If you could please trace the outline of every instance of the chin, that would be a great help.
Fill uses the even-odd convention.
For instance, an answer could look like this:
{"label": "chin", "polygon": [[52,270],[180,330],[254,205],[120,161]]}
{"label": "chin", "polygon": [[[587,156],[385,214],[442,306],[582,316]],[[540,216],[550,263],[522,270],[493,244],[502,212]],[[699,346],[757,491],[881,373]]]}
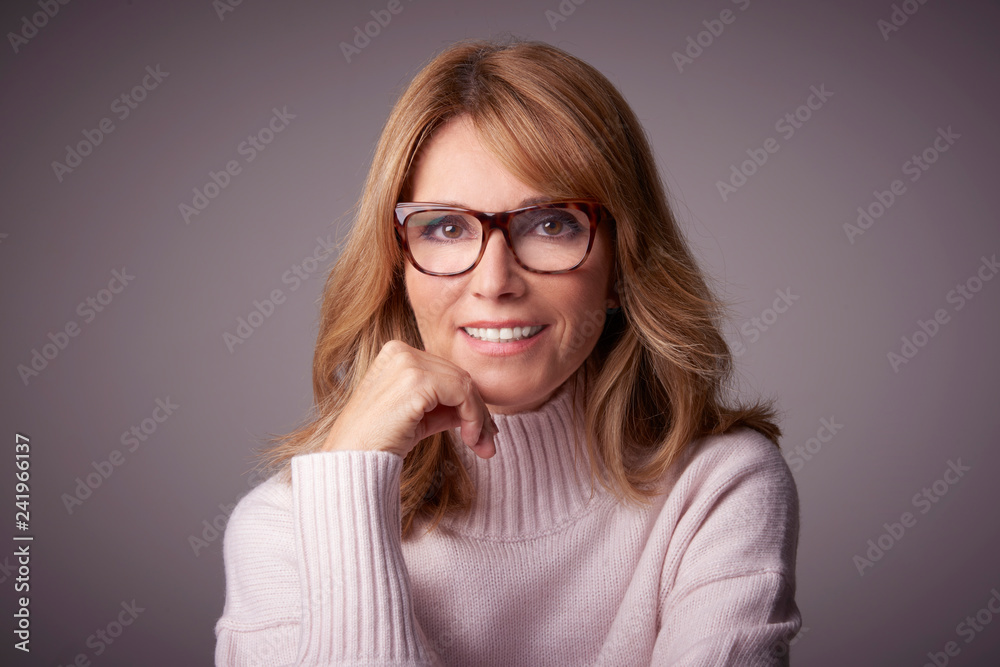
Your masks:
{"label": "chin", "polygon": [[480,380],[474,376],[475,381],[483,399],[495,412],[508,413],[533,410],[542,405],[551,395],[557,387],[548,388],[539,386],[533,389],[526,389],[523,378],[493,378]]}

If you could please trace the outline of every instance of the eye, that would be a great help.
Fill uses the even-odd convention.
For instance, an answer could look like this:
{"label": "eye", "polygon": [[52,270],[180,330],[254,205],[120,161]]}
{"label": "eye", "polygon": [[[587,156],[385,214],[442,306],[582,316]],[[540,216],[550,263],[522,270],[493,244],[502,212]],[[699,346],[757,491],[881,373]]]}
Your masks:
{"label": "eye", "polygon": [[540,227],[544,234],[555,236],[562,232],[564,225],[562,220],[555,219],[551,219],[543,222]]}
{"label": "eye", "polygon": [[414,228],[419,230],[420,238],[424,240],[442,242],[468,240],[474,239],[478,236],[472,223],[463,216],[448,214],[440,215],[424,220],[417,218],[413,220]]}
{"label": "eye", "polygon": [[450,239],[458,239],[462,234],[462,229],[457,225],[448,223],[441,225],[440,228],[442,235]]}
{"label": "eye", "polygon": [[527,215],[525,231],[535,236],[555,240],[568,240],[576,236],[584,228],[571,212],[555,209],[537,211],[534,215]]}

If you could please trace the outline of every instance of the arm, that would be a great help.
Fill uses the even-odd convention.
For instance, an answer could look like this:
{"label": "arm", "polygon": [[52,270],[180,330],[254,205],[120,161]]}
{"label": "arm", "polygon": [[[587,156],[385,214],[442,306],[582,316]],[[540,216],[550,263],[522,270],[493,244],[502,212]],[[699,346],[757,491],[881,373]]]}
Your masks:
{"label": "arm", "polygon": [[662,625],[654,649],[652,664],[679,667],[788,665],[788,642],[801,627],[801,617],[795,602],[795,564],[798,536],[798,498],[794,480],[777,447],[754,433],[746,433],[720,447],[713,447],[698,458],[678,482],[689,490],[684,494],[691,504],[678,524],[665,560],[660,602]]}
{"label": "arm", "polygon": [[[342,451],[300,455],[291,460],[291,496],[279,501],[254,492],[244,498],[231,517],[224,544],[227,587],[226,610],[217,625],[216,665],[433,665],[436,660],[415,619],[407,570],[401,553],[399,483],[402,459],[393,453],[372,451]],[[273,486],[265,491],[274,496]]]}

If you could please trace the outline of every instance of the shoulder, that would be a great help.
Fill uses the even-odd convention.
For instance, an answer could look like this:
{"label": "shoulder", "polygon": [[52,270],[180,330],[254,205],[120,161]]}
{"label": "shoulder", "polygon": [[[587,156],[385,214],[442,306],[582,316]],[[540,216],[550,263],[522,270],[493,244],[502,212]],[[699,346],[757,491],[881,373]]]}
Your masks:
{"label": "shoulder", "polygon": [[799,505],[795,482],[779,448],[759,432],[744,428],[723,434],[704,437],[694,442],[674,471],[658,521],[667,541],[662,584],[664,593],[685,591],[705,581],[757,576],[765,573],[789,584],[794,591],[794,575],[799,526]]}
{"label": "shoulder", "polygon": [[263,546],[273,551],[279,545],[286,545],[289,551],[281,555],[287,557],[292,556],[291,550],[293,527],[293,499],[291,486],[284,474],[280,473],[269,478],[252,489],[238,501],[227,523],[223,545],[226,561],[235,561],[255,557]]}
{"label": "shoulder", "polygon": [[798,530],[798,500],[794,480],[779,448],[765,436],[747,427],[695,440],[679,463],[660,518],[666,544],[660,575],[658,621],[664,630],[661,661],[712,664],[709,655],[742,655],[741,664],[778,664],[766,658],[783,637],[792,636],[802,624],[795,601]]}
{"label": "shoulder", "polygon": [[239,500],[232,513],[229,524],[251,522],[256,519],[264,519],[273,518],[284,515],[290,515],[293,503],[292,491],[286,472],[279,472],[254,487]]}
{"label": "shoulder", "polygon": [[764,550],[782,551],[782,560],[792,560],[797,541],[799,518],[799,500],[794,478],[777,445],[756,431],[746,427],[723,434],[703,437],[693,442],[670,476],[664,508],[674,532],[673,541],[696,541],[695,534],[754,545]]}
{"label": "shoulder", "polygon": [[226,527],[223,544],[226,579],[226,601],[224,613],[216,627],[246,630],[294,621],[299,610],[297,564],[290,485],[279,474],[261,483],[240,499],[232,513]]}
{"label": "shoulder", "polygon": [[686,482],[684,486],[708,489],[724,489],[740,486],[767,492],[768,496],[780,496],[794,501],[797,497],[794,479],[779,447],[758,431],[746,427],[742,427],[723,434],[704,436],[693,441],[678,464],[675,480]]}

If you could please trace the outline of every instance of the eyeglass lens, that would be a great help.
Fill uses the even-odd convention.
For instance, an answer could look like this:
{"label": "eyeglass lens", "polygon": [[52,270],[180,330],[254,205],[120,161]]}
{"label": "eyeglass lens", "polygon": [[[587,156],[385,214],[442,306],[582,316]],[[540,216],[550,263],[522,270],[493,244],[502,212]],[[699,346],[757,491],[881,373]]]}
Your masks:
{"label": "eyeglass lens", "polygon": [[[581,262],[586,254],[590,236],[591,221],[585,212],[574,208],[549,207],[525,210],[512,218],[509,229],[514,253],[523,265],[537,271],[564,271],[572,268]],[[405,225],[408,246],[415,261],[422,269],[436,273],[458,273],[474,265],[483,244],[483,224],[473,215],[455,210],[433,210],[413,212],[406,218]]]}

